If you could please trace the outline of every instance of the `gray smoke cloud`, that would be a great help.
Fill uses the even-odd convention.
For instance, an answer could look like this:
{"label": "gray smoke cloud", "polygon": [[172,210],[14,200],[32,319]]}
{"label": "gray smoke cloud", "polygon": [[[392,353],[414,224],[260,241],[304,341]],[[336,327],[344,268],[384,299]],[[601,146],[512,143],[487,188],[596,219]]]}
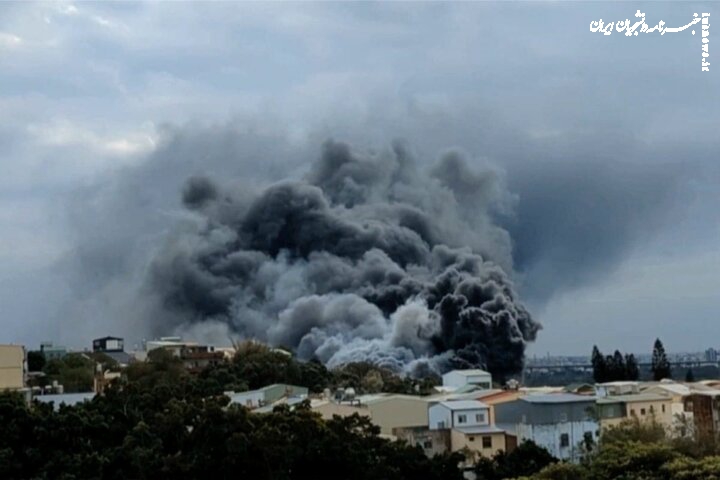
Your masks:
{"label": "gray smoke cloud", "polygon": [[368,361],[402,372],[444,371],[454,367],[483,366],[502,379],[521,371],[526,343],[535,339],[540,326],[520,303],[512,280],[511,237],[492,220],[495,212],[507,210],[512,202],[498,174],[491,169],[473,171],[458,152],[446,153],[430,171],[419,169],[408,150],[398,142],[387,152],[361,154],[342,143],[329,141],[303,179],[276,183],[255,193],[239,195],[231,188],[225,190],[206,177],[192,176],[181,191],[184,205],[195,214],[195,227],[174,234],[151,264],[150,288],[170,315],[162,316],[161,331],[226,325],[231,334],[293,348],[302,359],[317,358],[331,367],[354,361]]}

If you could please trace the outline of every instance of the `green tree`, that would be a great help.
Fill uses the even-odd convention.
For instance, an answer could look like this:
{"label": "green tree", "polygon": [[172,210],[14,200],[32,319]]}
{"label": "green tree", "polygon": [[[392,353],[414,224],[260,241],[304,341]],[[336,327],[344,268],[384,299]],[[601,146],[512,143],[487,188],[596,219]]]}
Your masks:
{"label": "green tree", "polygon": [[636,358],[635,358],[634,354],[626,354],[625,359],[625,364],[626,374],[625,376],[626,380],[630,380],[635,381],[639,380],[639,369]]}
{"label": "green tree", "polygon": [[547,466],[559,460],[553,456],[544,448],[531,441],[525,440],[509,453],[502,451],[494,455],[492,459],[481,457],[475,466],[474,471],[478,480],[500,480],[522,476],[530,476],[540,471]]}
{"label": "green tree", "polygon": [[606,363],[605,358],[596,345],[592,349],[591,361],[593,369],[593,378],[596,383],[602,383],[607,381],[607,367]]}
{"label": "green tree", "polygon": [[658,339],[655,340],[652,356],[651,370],[653,374],[653,380],[658,381],[667,378],[672,378],[670,364],[667,358],[663,343]]}

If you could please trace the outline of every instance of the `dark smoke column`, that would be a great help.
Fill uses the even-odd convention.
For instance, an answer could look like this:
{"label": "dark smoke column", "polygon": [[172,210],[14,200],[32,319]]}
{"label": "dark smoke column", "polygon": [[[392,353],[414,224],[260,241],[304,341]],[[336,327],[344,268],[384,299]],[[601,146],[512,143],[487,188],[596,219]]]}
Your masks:
{"label": "dark smoke column", "polygon": [[482,367],[501,379],[521,371],[526,343],[533,340],[540,327],[520,303],[508,274],[512,269],[511,242],[508,233],[492,221],[493,211],[507,208],[508,195],[494,171],[473,172],[458,153],[447,153],[429,173],[419,172],[407,151],[400,144],[380,155],[358,155],[343,143],[327,142],[320,157],[303,181],[283,181],[256,193],[225,190],[202,176],[189,179],[182,194],[185,206],[196,214],[195,228],[175,232],[153,263],[150,285],[163,307],[177,323],[158,325],[158,330],[193,327],[196,332],[204,326],[226,325],[232,334],[293,348],[301,359],[316,357],[330,366],[356,361],[368,361],[411,374],[461,367]]}

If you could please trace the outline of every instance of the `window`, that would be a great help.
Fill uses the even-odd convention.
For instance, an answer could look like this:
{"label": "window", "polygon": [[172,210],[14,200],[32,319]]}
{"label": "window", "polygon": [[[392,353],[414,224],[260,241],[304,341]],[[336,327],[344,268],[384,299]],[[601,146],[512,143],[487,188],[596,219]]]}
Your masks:
{"label": "window", "polygon": [[468,439],[470,442],[474,442],[475,441],[475,437],[473,436],[469,436]]}
{"label": "window", "polygon": [[650,406],[649,409],[650,414],[654,414],[654,406]]}
{"label": "window", "polygon": [[646,411],[643,407],[640,411],[641,416],[644,416],[646,413]]}
{"label": "window", "polygon": [[485,423],[485,414],[483,413],[477,413],[475,417],[477,423]]}
{"label": "window", "polygon": [[437,428],[440,429],[444,429],[445,427],[445,423],[444,421],[440,421],[439,423],[438,421]]}
{"label": "window", "polygon": [[432,447],[432,441],[428,439],[429,440],[425,440],[423,444],[423,448],[427,449],[431,449]]}
{"label": "window", "polygon": [[482,447],[487,449],[488,448],[492,448],[492,438],[489,436],[483,436],[482,439]]}
{"label": "window", "polygon": [[665,413],[666,409],[665,405],[664,403],[661,407],[662,413]]}
{"label": "window", "polygon": [[467,422],[467,418],[466,415],[462,414],[463,415],[458,415],[457,420],[458,418],[458,423],[462,424]]}
{"label": "window", "polygon": [[635,411],[636,410],[632,409],[630,411],[631,416],[635,416],[636,414],[635,415]]}
{"label": "window", "polygon": [[560,435],[560,446],[563,447],[568,447],[569,445],[569,435],[565,433],[564,433]]}

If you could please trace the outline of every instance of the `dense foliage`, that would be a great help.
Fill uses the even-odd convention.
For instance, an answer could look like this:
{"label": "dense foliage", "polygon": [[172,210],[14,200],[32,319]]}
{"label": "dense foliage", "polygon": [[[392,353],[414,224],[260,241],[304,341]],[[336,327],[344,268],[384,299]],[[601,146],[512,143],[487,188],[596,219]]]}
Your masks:
{"label": "dense foliage", "polygon": [[597,346],[594,346],[591,356],[591,361],[593,369],[593,377],[594,381],[600,383],[613,381],[632,380],[638,380],[640,374],[638,364],[633,354],[627,354],[623,355],[620,351],[616,350],[613,355],[604,356],[599,350]]}
{"label": "dense foliage", "polygon": [[672,378],[671,366],[667,358],[663,343],[658,339],[656,339],[653,349],[651,365],[651,370],[653,374],[653,379],[657,381],[667,378]]}
{"label": "dense foliage", "polygon": [[501,480],[517,476],[530,475],[540,471],[545,467],[558,461],[545,449],[530,441],[525,441],[519,445],[509,453],[503,452],[499,452],[492,458],[487,458],[483,457],[479,458],[474,470],[478,480]]}
{"label": "dense foliage", "polygon": [[665,430],[658,423],[630,420],[605,432],[597,449],[588,455],[580,465],[557,463],[549,465],[533,475],[525,476],[520,472],[516,475],[518,479],[528,480],[691,480],[720,479],[720,457],[716,442],[697,441],[686,438],[670,438]]}
{"label": "dense foliage", "polygon": [[305,405],[291,410],[285,406],[267,414],[253,414],[241,406],[228,405],[228,397],[214,393],[228,385],[227,380],[253,386],[270,378],[284,382],[289,374],[311,374],[289,361],[270,366],[262,362],[252,365],[257,352],[247,352],[248,365],[225,365],[226,372],[213,370],[199,376],[188,375],[178,360],[164,353],[154,354],[150,362],[130,365],[125,379],[110,386],[104,394],[85,404],[53,410],[51,405],[36,403],[29,406],[17,395],[0,394],[0,479],[77,479],[84,478],[124,479],[168,478],[185,479],[208,478],[296,479],[317,478],[378,479],[461,479],[462,475],[457,466],[461,458],[458,454],[427,458],[420,448],[379,438],[379,429],[364,417],[355,416],[324,421]]}

